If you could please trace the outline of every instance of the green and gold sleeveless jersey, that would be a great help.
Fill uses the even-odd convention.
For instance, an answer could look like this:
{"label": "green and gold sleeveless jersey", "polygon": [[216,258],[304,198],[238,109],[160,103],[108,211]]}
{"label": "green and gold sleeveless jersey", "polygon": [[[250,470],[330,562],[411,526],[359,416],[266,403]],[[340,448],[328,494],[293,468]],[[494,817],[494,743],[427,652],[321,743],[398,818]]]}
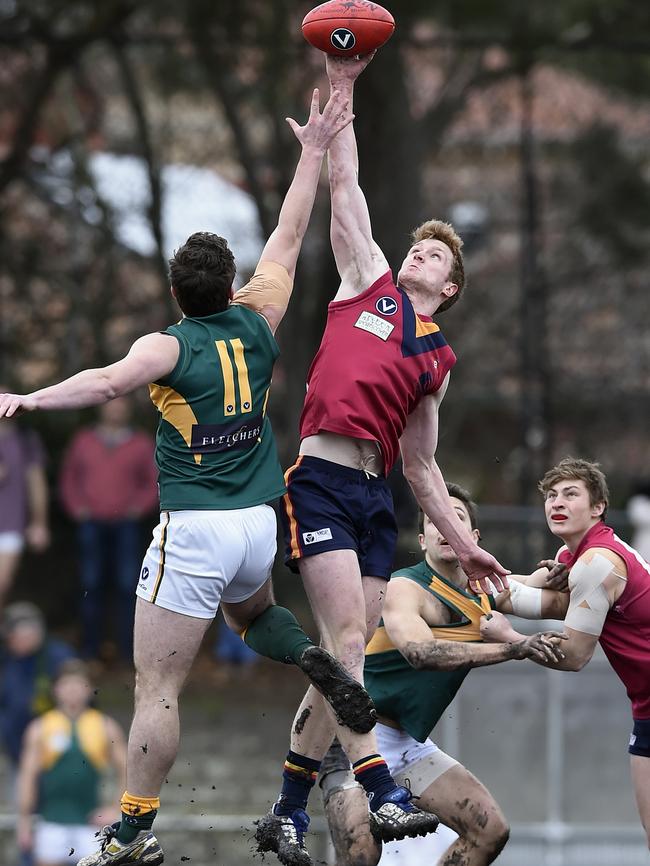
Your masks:
{"label": "green and gold sleeveless jersey", "polygon": [[[379,714],[394,721],[417,741],[424,742],[456,694],[469,671],[467,667],[452,671],[417,670],[410,666],[402,654],[393,646],[382,621],[366,650],[364,681]],[[477,596],[460,589],[432,570],[425,560],[415,566],[397,571],[391,576],[411,579],[440,601],[454,613],[457,622],[431,627],[431,638],[469,642],[480,642],[479,619],[494,607],[493,597],[483,595]]]}
{"label": "green and gold sleeveless jersey", "polygon": [[266,410],[273,367],[280,351],[266,321],[260,315],[241,305],[231,305],[225,311],[205,317],[185,318],[164,331],[178,339],[180,351],[178,362],[169,376],[149,386],[151,399],[160,413],[156,442],[156,461],[159,472],[161,510],[216,510],[245,508],[268,502],[283,495],[285,488],[273,434]]}
{"label": "green and gold sleeveless jersey", "polygon": [[87,709],[74,722],[58,710],[49,711],[41,719],[41,745],[42,765],[40,779],[39,813],[44,820],[66,825],[87,823],[89,815],[100,806],[100,794],[99,785],[102,774],[109,765],[109,745],[104,717],[97,710]]}

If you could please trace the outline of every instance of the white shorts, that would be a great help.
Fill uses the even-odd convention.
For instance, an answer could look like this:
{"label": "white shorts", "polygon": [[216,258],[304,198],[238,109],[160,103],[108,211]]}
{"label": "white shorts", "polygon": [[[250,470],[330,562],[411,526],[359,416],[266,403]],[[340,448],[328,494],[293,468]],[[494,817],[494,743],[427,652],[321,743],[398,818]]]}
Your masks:
{"label": "white shorts", "polygon": [[0,553],[20,553],[24,546],[24,538],[23,534],[17,531],[9,531],[5,532],[0,532]]}
{"label": "white shorts", "polygon": [[[76,863],[79,858],[87,856],[98,850],[99,846],[96,835],[97,829],[91,825],[67,825],[52,823],[45,821],[39,821],[36,825],[34,836],[33,856],[35,861],[46,863]],[[70,854],[73,848],[74,854]]]}
{"label": "white shorts", "polygon": [[377,737],[378,752],[385,758],[390,771],[398,785],[405,785],[406,781],[414,795],[419,796],[439,777],[458,762],[443,751],[429,739],[422,744],[403,731],[394,729],[378,722],[374,729]]}
{"label": "white shorts", "polygon": [[137,596],[172,611],[191,616],[208,619],[213,619],[221,602],[236,603],[248,599],[269,579],[275,557],[277,529],[275,511],[267,504],[249,508],[233,510],[188,510],[163,512],[158,526],[154,529],[152,542],[144,557],[136,592]]}

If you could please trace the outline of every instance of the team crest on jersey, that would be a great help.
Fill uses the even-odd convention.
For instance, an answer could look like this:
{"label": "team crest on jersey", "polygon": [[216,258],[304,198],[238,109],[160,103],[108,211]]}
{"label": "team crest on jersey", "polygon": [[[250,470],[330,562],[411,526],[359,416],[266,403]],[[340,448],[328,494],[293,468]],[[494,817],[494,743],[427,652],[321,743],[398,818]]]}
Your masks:
{"label": "team crest on jersey", "polygon": [[392,316],[398,311],[398,304],[395,298],[388,296],[383,296],[378,299],[375,305],[376,309],[381,315]]}
{"label": "team crest on jersey", "polygon": [[395,326],[384,319],[368,311],[363,311],[359,316],[355,323],[354,327],[358,328],[373,334],[385,341],[389,338]]}

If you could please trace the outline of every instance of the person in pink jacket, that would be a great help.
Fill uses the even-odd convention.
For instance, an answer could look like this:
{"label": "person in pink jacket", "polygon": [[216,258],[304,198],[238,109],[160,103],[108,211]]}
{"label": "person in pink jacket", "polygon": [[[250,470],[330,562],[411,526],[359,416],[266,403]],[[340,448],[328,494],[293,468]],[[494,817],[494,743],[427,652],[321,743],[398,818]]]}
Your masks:
{"label": "person in pink jacket", "polygon": [[78,525],[79,562],[82,594],[81,609],[83,633],[82,652],[87,659],[98,659],[105,624],[104,613],[108,599],[112,600],[112,615],[116,621],[116,636],[121,657],[128,661],[132,652],[132,629],[135,594],[142,551],[140,521],[157,507],[157,473],[154,461],[153,437],[130,426],[131,407],[127,398],[117,398],[100,407],[98,423],[94,426],[83,428],[75,435],[65,454],[60,477],[60,493],[65,510]]}

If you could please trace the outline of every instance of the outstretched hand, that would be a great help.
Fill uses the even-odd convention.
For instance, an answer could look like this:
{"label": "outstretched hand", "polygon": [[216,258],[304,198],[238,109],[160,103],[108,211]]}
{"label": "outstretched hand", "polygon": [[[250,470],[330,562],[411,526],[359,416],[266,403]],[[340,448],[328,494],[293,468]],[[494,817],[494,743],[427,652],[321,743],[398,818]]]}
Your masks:
{"label": "outstretched hand", "polygon": [[348,84],[353,83],[356,79],[372,60],[376,54],[376,50],[363,55],[351,56],[346,57],[334,55],[326,55],[326,70],[330,83],[333,88],[337,87],[342,84]]}
{"label": "outstretched hand", "polygon": [[506,569],[490,554],[476,545],[470,552],[458,557],[462,569],[468,578],[470,590],[475,593],[493,594],[494,590],[501,592],[508,589],[507,575],[511,573]]}
{"label": "outstretched hand", "polygon": [[8,394],[0,394],[0,418],[4,417],[9,418],[22,414],[24,412],[36,410],[36,401],[28,395]]}
{"label": "outstretched hand", "polygon": [[319,106],[319,91],[317,87],[313,92],[309,117],[305,125],[301,126],[291,117],[286,119],[296,137],[303,147],[312,146],[325,152],[336,135],[352,122],[354,116],[349,109],[350,99],[339,90],[333,91],[321,114]]}
{"label": "outstretched hand", "polygon": [[480,639],[486,642],[509,644],[512,649],[514,659],[529,659],[541,663],[557,664],[565,658],[565,654],[561,648],[562,642],[568,639],[568,635],[562,632],[554,631],[541,632],[526,636],[521,634],[514,629],[509,619],[498,611],[494,610],[480,618]]}
{"label": "outstretched hand", "polygon": [[526,638],[522,643],[523,658],[528,658],[543,664],[553,664],[561,662],[565,658],[565,654],[561,648],[561,643],[569,638],[567,634],[555,631],[549,631],[534,634]]}
{"label": "outstretched hand", "polygon": [[542,560],[537,564],[537,568],[547,568],[549,572],[546,578],[545,588],[556,590],[563,592],[569,592],[569,568],[563,563],[552,560]]}

